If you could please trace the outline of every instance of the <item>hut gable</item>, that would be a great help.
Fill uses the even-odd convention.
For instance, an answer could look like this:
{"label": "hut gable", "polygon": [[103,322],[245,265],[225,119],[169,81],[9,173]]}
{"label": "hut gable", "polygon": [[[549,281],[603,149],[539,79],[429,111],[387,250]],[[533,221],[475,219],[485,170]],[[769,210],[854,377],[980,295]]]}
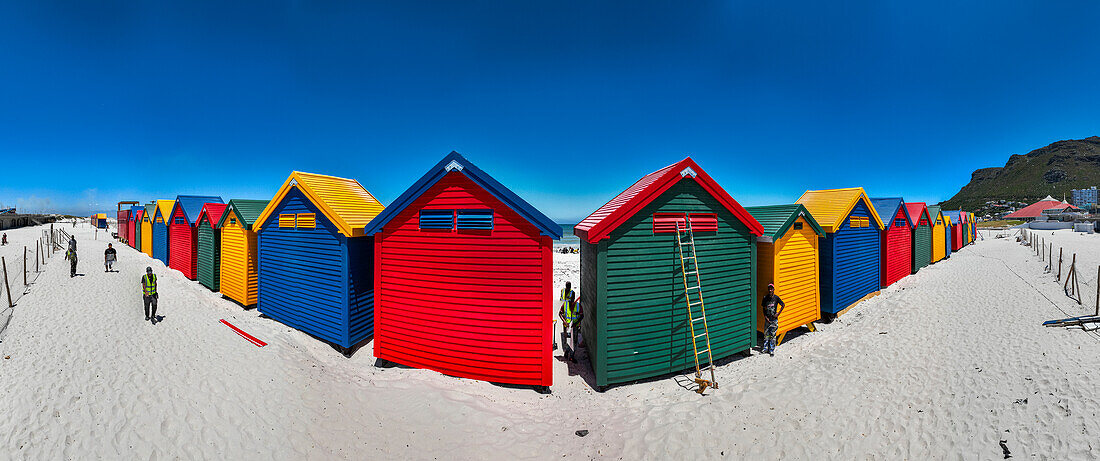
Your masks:
{"label": "hut gable", "polygon": [[574,234],[590,243],[596,243],[608,237],[612,231],[620,226],[659,196],[682,180],[695,182],[712,196],[725,208],[745,224],[752,234],[758,236],[762,234],[763,230],[754,218],[689,157],[681,161],[644,176],[627,189],[588,216],[574,227]]}
{"label": "hut gable", "polygon": [[822,190],[808,190],[795,202],[805,206],[827,233],[832,233],[842,228],[858,204],[862,203],[870,211],[870,215],[880,231],[884,226],[883,221],[875,211],[862,187],[853,188]]}
{"label": "hut gable", "polygon": [[902,198],[872,198],[870,201],[875,210],[876,214],[883,219],[883,230],[889,230],[899,225],[906,226],[911,228],[913,221]]}
{"label": "hut gable", "polygon": [[801,216],[818,236],[825,237],[825,232],[804,206],[800,204],[746,207],[747,211],[759,222],[764,232],[758,241],[767,243],[776,241],[782,238],[790,228]]}
{"label": "hut gable", "polygon": [[203,205],[202,211],[199,214],[197,222],[199,224],[204,222],[208,223],[211,227],[216,228],[227,206],[226,204],[216,203],[207,203]]}
{"label": "hut gable", "polygon": [[292,190],[296,190],[315,206],[317,214],[323,214],[344,236],[355,237],[363,235],[363,228],[385,208],[357,180],[295,171],[288,178],[275,196],[257,219],[256,230],[268,224],[274,210]]}
{"label": "hut gable", "polygon": [[203,208],[204,204],[209,203],[223,203],[222,197],[214,196],[182,195],[178,195],[173,206],[171,214],[172,218],[179,217],[184,218],[184,222],[192,227],[197,223],[197,219]]}
{"label": "hut gable", "polygon": [[167,223],[175,204],[175,200],[157,200],[153,221],[155,223]]}
{"label": "hut gable", "polygon": [[267,200],[258,200],[232,199],[228,204],[225,213],[221,216],[217,227],[221,227],[225,224],[221,221],[227,221],[230,219],[236,219],[239,226],[246,230],[252,230],[253,225],[270,202]]}
{"label": "hut gable", "polygon": [[[906,202],[905,206],[910,217],[911,225],[914,229],[915,228],[921,225],[925,225],[932,226],[934,222],[929,213],[926,203],[922,202]],[[922,218],[924,220],[923,224],[921,222]]]}
{"label": "hut gable", "polygon": [[374,235],[414,202],[419,200],[430,189],[446,177],[461,175],[478,188],[489,194],[498,202],[526,220],[542,234],[555,239],[561,238],[561,227],[457,152],[451,152],[433,167],[366,226],[365,234]]}

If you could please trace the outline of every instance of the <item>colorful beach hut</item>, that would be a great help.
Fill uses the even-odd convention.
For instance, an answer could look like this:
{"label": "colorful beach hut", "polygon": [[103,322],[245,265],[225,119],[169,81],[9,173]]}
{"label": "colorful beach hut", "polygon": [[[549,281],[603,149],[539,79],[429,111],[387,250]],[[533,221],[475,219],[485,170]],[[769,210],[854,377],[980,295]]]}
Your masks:
{"label": "colorful beach hut", "polygon": [[372,237],[364,235],[363,228],[385,207],[355,180],[293,171],[254,224],[258,240],[258,311],[271,318],[349,351],[351,347],[373,335],[374,250]]}
{"label": "colorful beach hut", "polygon": [[141,228],[141,251],[151,258],[153,258],[153,229],[152,225],[153,221],[153,216],[156,210],[156,202],[154,201],[144,206],[144,210],[142,215]]}
{"label": "colorful beach hut", "polygon": [[944,216],[939,206],[928,206],[927,208],[929,215],[934,221],[932,232],[932,240],[931,263],[938,262],[946,257],[946,250],[949,246],[946,239],[947,233],[947,228]]}
{"label": "colorful beach hut", "polygon": [[952,246],[953,230],[953,222],[949,212],[941,212],[944,217],[945,234],[944,239],[945,247],[944,245],[945,258],[949,258],[953,250]]}
{"label": "colorful beach hut", "polygon": [[944,211],[945,216],[949,218],[951,222],[950,240],[951,244],[951,251],[954,252],[959,250],[964,246],[963,239],[965,224],[965,214],[958,210],[953,211]]}
{"label": "colorful beach hut", "polygon": [[169,267],[182,272],[188,279],[195,280],[197,265],[196,248],[197,238],[197,219],[205,203],[223,203],[222,198],[215,196],[178,195],[170,215],[169,234],[170,247],[169,262]]}
{"label": "colorful beach hut", "polygon": [[94,215],[94,223],[95,227],[102,229],[107,229],[108,227],[107,213],[99,213]]}
{"label": "colorful beach hut", "polygon": [[135,213],[134,234],[132,241],[134,243],[133,247],[140,252],[142,249],[142,224],[145,212],[145,208],[143,206],[138,208],[137,212]]}
{"label": "colorful beach hut", "polygon": [[[717,360],[754,347],[756,340],[756,238],[765,232],[758,222],[689,157],[645,176],[576,225],[573,232],[581,241],[580,299],[585,313],[581,326],[598,387],[677,372],[696,366],[690,319],[701,317],[693,290],[691,311],[685,300],[685,274],[690,283],[698,283],[704,300],[713,360]],[[684,273],[677,230],[689,224],[693,230],[698,272]]]}
{"label": "colorful beach hut", "polygon": [[227,205],[219,203],[205,203],[198,217],[196,227],[196,275],[198,281],[209,289],[215,291],[219,291],[220,249],[220,233],[217,226]]}
{"label": "colorful beach hut", "polygon": [[121,241],[125,243],[128,241],[128,222],[130,214],[130,208],[117,211],[116,225],[117,229],[117,238]]}
{"label": "colorful beach hut", "polygon": [[500,383],[549,387],[553,382],[551,338],[556,311],[554,307],[552,241],[561,238],[561,227],[457,152],[449,153],[367,225],[364,234],[374,237],[375,285],[374,353],[377,358],[461,377]]}
{"label": "colorful beach hut", "polygon": [[807,191],[796,201],[806,207],[827,234],[821,249],[821,266],[822,316],[838,316],[866,296],[879,291],[881,279],[880,236],[884,224],[861,187],[853,188]]}
{"label": "colorful beach hut", "polygon": [[136,230],[139,223],[138,216],[139,211],[143,210],[143,207],[136,205],[131,207],[127,215],[126,228],[127,236],[126,240],[127,244],[133,248],[137,248]]}
{"label": "colorful beach hut", "polygon": [[[758,258],[757,265],[757,297],[762,298],[767,292],[767,284],[774,284],[776,293],[785,303],[778,325],[778,342],[781,342],[786,332],[819,320],[821,315],[819,282],[820,278],[819,240],[827,235],[802,204],[746,207],[745,209],[759,222],[764,231],[757,241]],[[763,332],[766,326],[759,303],[756,304],[757,330]]]}
{"label": "colorful beach hut", "polygon": [[268,200],[251,200],[235,199],[230,201],[217,226],[221,235],[220,268],[220,290],[222,294],[246,307],[257,305],[257,278],[258,262],[257,237],[254,228],[255,223],[268,204]]}
{"label": "colorful beach hut", "polygon": [[912,258],[912,273],[915,273],[932,262],[932,234],[934,221],[929,213],[926,203],[922,202],[906,202],[905,205],[912,220],[912,244],[911,248]]}
{"label": "colorful beach hut", "polygon": [[152,226],[153,230],[153,257],[168,266],[170,250],[168,226],[169,218],[173,209],[175,204],[175,200],[158,200],[154,214]]}
{"label": "colorful beach hut", "polygon": [[883,220],[884,228],[880,236],[880,246],[881,270],[880,285],[883,289],[893,284],[912,273],[913,220],[908,211],[902,198],[872,198],[870,200],[877,213]]}

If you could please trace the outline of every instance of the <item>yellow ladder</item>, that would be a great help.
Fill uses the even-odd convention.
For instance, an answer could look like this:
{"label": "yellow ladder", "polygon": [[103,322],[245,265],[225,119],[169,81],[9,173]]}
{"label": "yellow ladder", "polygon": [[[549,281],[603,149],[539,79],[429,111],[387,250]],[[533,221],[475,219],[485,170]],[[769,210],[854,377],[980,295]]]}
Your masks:
{"label": "yellow ladder", "polygon": [[[697,392],[701,394],[709,387],[717,389],[718,385],[714,375],[714,367],[711,349],[711,345],[702,291],[702,283],[698,263],[694,237],[690,224],[690,218],[685,214],[684,224],[676,223],[677,230],[676,234],[685,292],[685,298],[694,355],[695,367],[695,381],[699,386]],[[701,351],[699,345],[700,337],[706,346]],[[703,378],[703,372],[709,372],[710,380]],[[697,324],[701,324],[701,332],[697,334]],[[705,363],[699,359],[705,353]],[[689,247],[690,252],[685,252],[685,247]]]}

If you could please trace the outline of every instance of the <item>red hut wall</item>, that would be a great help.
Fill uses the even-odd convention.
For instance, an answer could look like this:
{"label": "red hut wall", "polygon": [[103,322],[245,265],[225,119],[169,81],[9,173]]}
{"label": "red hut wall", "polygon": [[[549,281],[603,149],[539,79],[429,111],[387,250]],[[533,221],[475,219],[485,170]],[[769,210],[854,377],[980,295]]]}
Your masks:
{"label": "red hut wall", "polygon": [[169,267],[181,271],[188,279],[196,280],[196,252],[195,243],[197,238],[196,233],[196,228],[188,224],[181,207],[177,206],[169,222]]}
{"label": "red hut wall", "polygon": [[[552,384],[551,348],[552,308],[552,238],[540,234],[537,228],[459,172],[450,172],[387,224],[375,240],[375,356],[407,365],[431,369],[451,375],[495,382],[548,386]],[[490,208],[494,213],[492,230],[420,230],[419,213],[423,208],[457,210]]]}
{"label": "red hut wall", "polygon": [[952,251],[958,251],[963,245],[963,230],[964,224],[962,223],[957,224],[953,223],[951,227],[952,241]]}
{"label": "red hut wall", "polygon": [[135,245],[135,229],[136,215],[131,212],[127,222],[127,242],[129,246],[134,247]]}
{"label": "red hut wall", "polygon": [[911,273],[912,263],[912,230],[906,220],[904,207],[899,207],[898,212],[893,218],[892,226],[886,231],[881,233],[882,265],[881,286],[886,287],[898,281]]}

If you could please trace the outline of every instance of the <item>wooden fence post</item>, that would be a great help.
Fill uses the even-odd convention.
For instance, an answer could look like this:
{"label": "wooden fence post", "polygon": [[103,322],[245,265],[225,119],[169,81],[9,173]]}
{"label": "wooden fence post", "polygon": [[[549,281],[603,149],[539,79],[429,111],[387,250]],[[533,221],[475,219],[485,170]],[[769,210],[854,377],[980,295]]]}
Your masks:
{"label": "wooden fence post", "polygon": [[1097,288],[1096,307],[1096,311],[1094,315],[1100,316],[1100,266],[1098,266],[1097,283]]}
{"label": "wooden fence post", "polygon": [[1059,259],[1059,264],[1057,280],[1060,281],[1061,274],[1062,272],[1063,252],[1063,248],[1060,248]]}
{"label": "wooden fence post", "polygon": [[40,239],[37,243],[36,248],[36,273],[40,272],[39,267],[40,251],[41,243]]}
{"label": "wooden fence post", "polygon": [[8,282],[8,276],[6,268],[6,260],[2,257],[0,257],[0,264],[2,264],[4,276],[4,280],[7,297],[8,305],[9,303],[9,308],[14,307],[11,297],[10,286]]}
{"label": "wooden fence post", "polygon": [[23,263],[23,277],[24,287],[28,286],[27,285],[27,266],[26,262],[27,254],[27,248],[28,247],[24,246]]}

